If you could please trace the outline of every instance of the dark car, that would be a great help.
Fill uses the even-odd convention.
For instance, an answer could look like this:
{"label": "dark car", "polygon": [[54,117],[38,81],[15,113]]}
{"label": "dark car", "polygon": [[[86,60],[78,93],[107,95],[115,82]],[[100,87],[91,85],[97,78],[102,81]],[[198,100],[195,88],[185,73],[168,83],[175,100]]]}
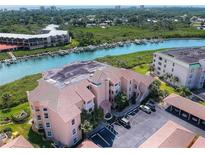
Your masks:
{"label": "dark car", "polygon": [[151,111],[155,112],[156,111],[155,106],[154,104],[148,103],[145,105],[148,106],[151,110]]}
{"label": "dark car", "polygon": [[128,129],[130,129],[131,128],[129,120],[127,118],[123,117],[122,119],[121,117],[118,121],[122,126]]}

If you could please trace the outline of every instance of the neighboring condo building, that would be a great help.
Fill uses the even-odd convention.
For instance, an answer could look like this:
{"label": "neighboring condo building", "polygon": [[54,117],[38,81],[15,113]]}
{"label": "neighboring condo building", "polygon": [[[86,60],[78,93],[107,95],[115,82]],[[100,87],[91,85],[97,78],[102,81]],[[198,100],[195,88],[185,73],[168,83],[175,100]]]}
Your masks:
{"label": "neighboring condo building", "polygon": [[32,144],[26,140],[23,136],[21,136],[21,135],[17,137],[9,142],[2,146],[0,147],[3,148],[33,148]]}
{"label": "neighboring condo building", "polygon": [[32,35],[26,34],[22,34],[4,33],[0,33],[0,44],[11,45],[15,45],[19,48],[17,49],[29,49],[29,50],[33,49],[49,47],[54,46],[67,44],[69,41],[69,35],[67,31],[60,30],[56,29],[60,26],[52,24],[50,26],[49,24],[46,28],[42,29],[40,34]]}
{"label": "neighboring condo building", "polygon": [[[153,58],[154,73],[158,76],[163,77],[167,76],[172,78],[173,77],[177,78],[177,82],[175,79],[176,84],[180,86],[184,86],[188,88],[193,89],[193,88],[198,89],[204,87],[205,73],[205,48],[202,47],[198,48],[182,48],[170,49],[165,51],[159,52],[154,53]],[[174,84],[172,80],[166,79],[170,81]]]}
{"label": "neighboring condo building", "polygon": [[141,145],[140,144],[139,148],[204,148],[205,146],[205,138],[202,137],[180,125],[172,121],[168,121],[158,130],[149,138]]}
{"label": "neighboring condo building", "polygon": [[35,129],[45,129],[46,137],[60,142],[65,145],[71,146],[77,143],[81,138],[81,132],[80,128],[81,122],[80,114],[83,109],[90,113],[94,108],[94,104],[103,109],[104,113],[107,113],[111,111],[111,106],[115,107],[114,97],[120,92],[124,92],[129,99],[135,97],[137,102],[141,101],[149,94],[149,85],[153,82],[153,78],[149,76],[141,75],[132,71],[124,69],[112,67],[95,61],[89,61],[85,62],[76,62],[59,69],[54,69],[49,71],[44,74],[42,79],[40,79],[37,87],[32,91],[28,92],[28,98],[32,111]]}

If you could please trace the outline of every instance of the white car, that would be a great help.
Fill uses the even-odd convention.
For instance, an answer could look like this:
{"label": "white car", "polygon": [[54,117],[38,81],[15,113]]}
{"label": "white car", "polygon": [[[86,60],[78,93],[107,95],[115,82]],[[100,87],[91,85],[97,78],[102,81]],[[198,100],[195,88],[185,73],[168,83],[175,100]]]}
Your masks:
{"label": "white car", "polygon": [[151,110],[148,106],[144,105],[140,105],[140,107],[139,108],[143,111],[148,114],[151,114]]}

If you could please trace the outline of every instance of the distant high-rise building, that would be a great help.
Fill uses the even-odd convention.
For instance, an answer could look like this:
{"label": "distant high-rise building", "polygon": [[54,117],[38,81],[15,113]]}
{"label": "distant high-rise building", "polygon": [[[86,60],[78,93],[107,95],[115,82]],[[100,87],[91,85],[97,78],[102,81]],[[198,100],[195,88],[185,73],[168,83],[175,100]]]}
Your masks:
{"label": "distant high-rise building", "polygon": [[122,6],[119,5],[115,6],[115,9],[120,9],[121,7]]}
{"label": "distant high-rise building", "polygon": [[140,5],[140,8],[143,9],[144,9],[144,5]]}

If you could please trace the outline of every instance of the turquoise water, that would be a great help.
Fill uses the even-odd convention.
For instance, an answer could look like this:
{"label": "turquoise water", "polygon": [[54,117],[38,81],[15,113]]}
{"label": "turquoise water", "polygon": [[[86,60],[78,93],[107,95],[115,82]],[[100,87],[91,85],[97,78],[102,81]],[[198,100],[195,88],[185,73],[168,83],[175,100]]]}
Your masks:
{"label": "turquoise water", "polygon": [[122,47],[119,47],[107,49],[100,49],[93,52],[73,53],[67,55],[63,57],[58,56],[56,57],[47,57],[39,59],[31,59],[27,61],[23,62],[19,62],[19,63],[8,66],[3,65],[0,69],[0,85],[19,79],[27,75],[29,75],[46,71],[52,68],[60,67],[66,64],[76,61],[88,60],[92,60],[99,57],[103,57],[109,55],[118,55],[130,53],[139,51],[150,50],[166,48],[181,47],[188,47],[205,46],[205,39],[171,39],[165,41],[161,43],[154,44],[150,43],[139,45],[133,44]]}

